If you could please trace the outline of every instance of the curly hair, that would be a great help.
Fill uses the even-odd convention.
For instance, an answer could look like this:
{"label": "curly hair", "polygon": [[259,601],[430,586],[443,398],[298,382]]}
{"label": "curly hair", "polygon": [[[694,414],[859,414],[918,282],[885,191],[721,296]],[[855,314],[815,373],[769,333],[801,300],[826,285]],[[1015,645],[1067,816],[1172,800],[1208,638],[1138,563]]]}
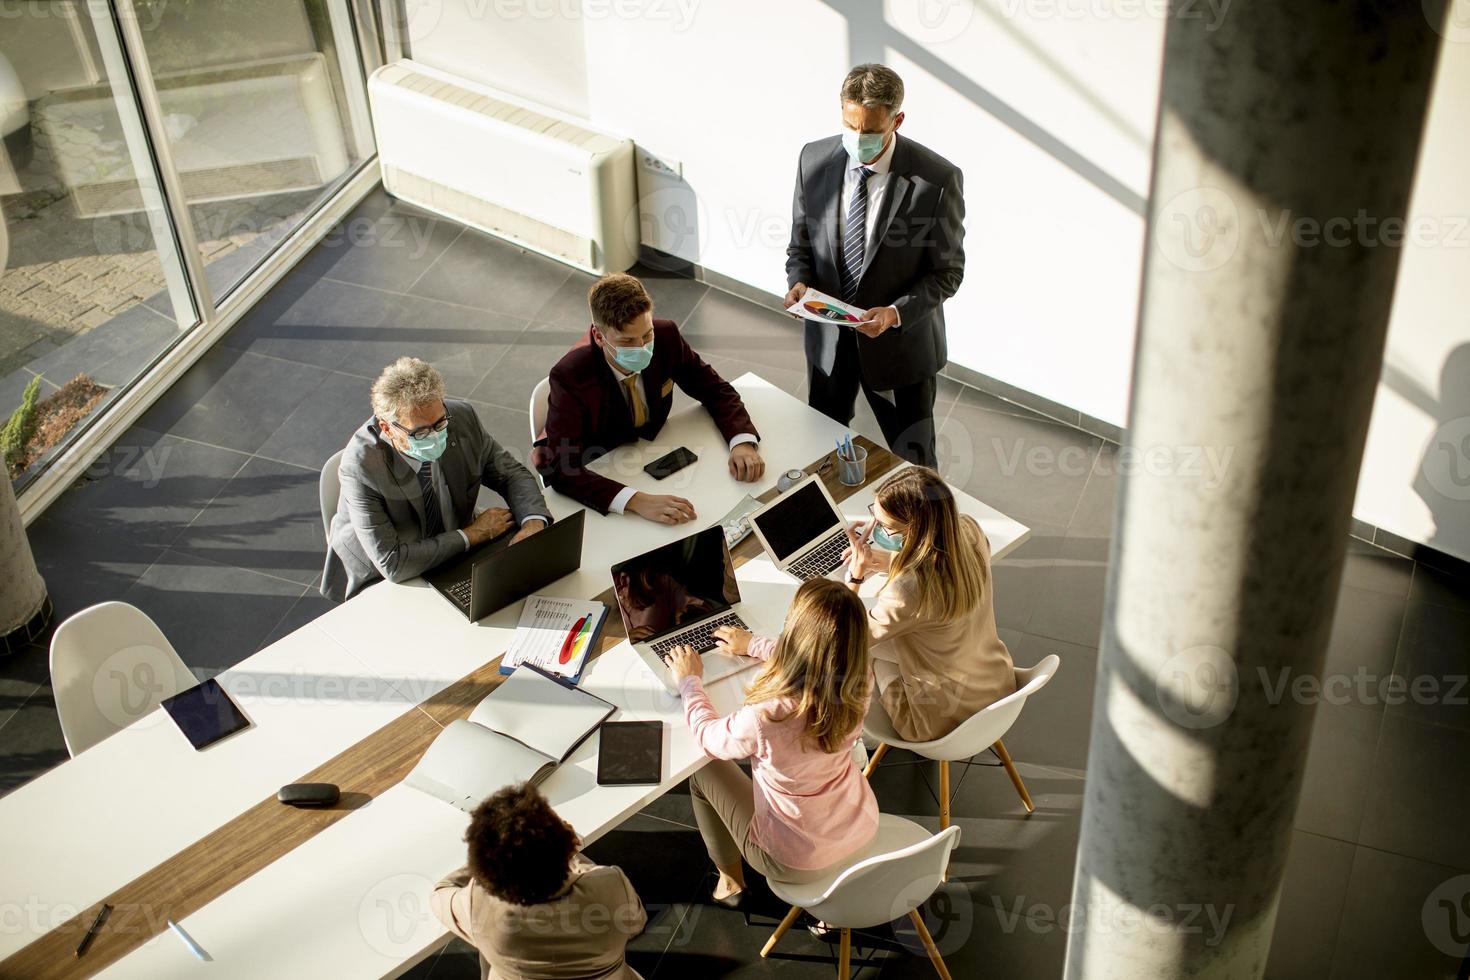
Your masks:
{"label": "curly hair", "polygon": [[474,880],[496,897],[517,905],[527,906],[545,903],[564,885],[577,844],[576,832],[558,816],[542,794],[530,783],[503,788],[480,803],[473,812],[465,837],[468,848],[468,866]]}

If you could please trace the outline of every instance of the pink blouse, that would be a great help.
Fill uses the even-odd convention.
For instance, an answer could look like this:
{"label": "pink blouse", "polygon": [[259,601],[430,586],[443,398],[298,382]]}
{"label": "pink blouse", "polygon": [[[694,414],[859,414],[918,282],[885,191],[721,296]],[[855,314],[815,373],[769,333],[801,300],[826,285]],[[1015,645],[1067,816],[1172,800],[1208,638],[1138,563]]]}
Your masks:
{"label": "pink blouse", "polygon": [[[750,758],[754,793],[754,810],[750,838],[771,858],[794,869],[811,870],[825,868],[870,843],[878,826],[878,807],[873,792],[852,759],[850,749],[861,733],[858,725],[839,751],[825,754],[814,741],[802,739],[804,722],[794,714],[795,702],[788,698],[744,706],[728,716],[720,717],[709,700],[700,678],[689,676],[680,683],[688,723],[701,749],[711,758],[733,760]],[[757,659],[768,660],[776,642],[769,637],[753,637],[747,654]]]}

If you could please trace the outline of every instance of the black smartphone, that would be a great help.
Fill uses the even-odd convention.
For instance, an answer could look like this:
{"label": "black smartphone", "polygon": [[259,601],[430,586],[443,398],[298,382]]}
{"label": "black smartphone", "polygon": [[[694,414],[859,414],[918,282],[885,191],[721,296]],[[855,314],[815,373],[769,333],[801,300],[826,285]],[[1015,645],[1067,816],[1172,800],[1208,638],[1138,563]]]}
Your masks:
{"label": "black smartphone", "polygon": [[695,462],[698,457],[691,451],[683,446],[644,466],[644,471],[657,480],[661,480]]}
{"label": "black smartphone", "polygon": [[658,721],[649,722],[632,721],[628,722],[605,722],[601,727],[596,781],[600,785],[622,785],[655,784],[661,781],[662,771],[663,723]]}

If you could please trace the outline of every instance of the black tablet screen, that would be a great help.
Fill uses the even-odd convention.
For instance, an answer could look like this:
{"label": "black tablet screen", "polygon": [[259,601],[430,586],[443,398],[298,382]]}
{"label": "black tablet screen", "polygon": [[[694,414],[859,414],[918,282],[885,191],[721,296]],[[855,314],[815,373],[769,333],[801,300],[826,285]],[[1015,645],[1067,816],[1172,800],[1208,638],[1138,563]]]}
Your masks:
{"label": "black tablet screen", "polygon": [[249,721],[215,679],[211,678],[195,687],[162,701],[162,705],[196,749],[201,749],[250,725]]}
{"label": "black tablet screen", "polygon": [[601,725],[597,781],[602,785],[650,784],[660,782],[662,773],[662,722],[608,722]]}

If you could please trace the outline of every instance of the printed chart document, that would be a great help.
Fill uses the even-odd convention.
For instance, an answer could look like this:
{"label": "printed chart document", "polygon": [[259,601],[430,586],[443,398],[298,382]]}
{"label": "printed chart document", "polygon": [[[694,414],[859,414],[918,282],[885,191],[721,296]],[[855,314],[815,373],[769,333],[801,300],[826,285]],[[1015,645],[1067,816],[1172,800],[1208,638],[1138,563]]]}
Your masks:
{"label": "printed chart document", "polygon": [[502,660],[500,672],[509,675],[523,664],[529,664],[575,683],[580,677],[589,653],[595,646],[607,613],[607,607],[599,601],[533,595],[527,599],[514,636]]}
{"label": "printed chart document", "polygon": [[617,709],[611,703],[564,682],[531,665],[518,670],[481,701],[467,718],[451,722],[430,746],[404,782],[466,812],[503,787],[521,782],[539,784]]}
{"label": "printed chart document", "polygon": [[815,289],[809,287],[797,301],[787,308],[787,312],[795,314],[806,319],[850,325],[867,322],[865,309],[856,307]]}

